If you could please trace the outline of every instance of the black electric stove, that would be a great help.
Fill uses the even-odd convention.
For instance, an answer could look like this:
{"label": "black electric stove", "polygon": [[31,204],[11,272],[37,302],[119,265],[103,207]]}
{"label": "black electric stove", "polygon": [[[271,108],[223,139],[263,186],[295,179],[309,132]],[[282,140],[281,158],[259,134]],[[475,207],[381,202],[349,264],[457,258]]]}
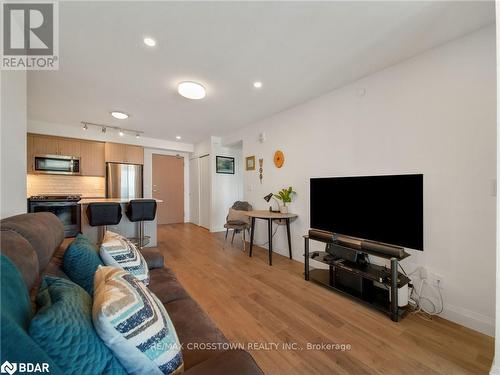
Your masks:
{"label": "black electric stove", "polygon": [[81,199],[81,195],[40,195],[28,197],[28,212],[32,213],[41,212],[51,212],[57,216],[60,219],[64,226],[65,237],[75,237],[80,231],[80,208],[77,202]]}

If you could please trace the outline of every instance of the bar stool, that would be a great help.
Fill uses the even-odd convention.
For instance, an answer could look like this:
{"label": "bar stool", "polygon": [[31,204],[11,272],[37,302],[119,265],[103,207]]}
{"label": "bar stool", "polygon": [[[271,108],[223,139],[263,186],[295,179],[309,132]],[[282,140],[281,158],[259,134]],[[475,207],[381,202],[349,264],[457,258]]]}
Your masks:
{"label": "bar stool", "polygon": [[86,213],[88,220],[90,226],[95,227],[101,227],[101,231],[102,231],[99,242],[101,242],[106,232],[106,227],[109,225],[117,225],[121,221],[122,215],[122,211],[120,203],[99,202],[97,203],[91,203],[87,205]]}
{"label": "bar stool", "polygon": [[128,218],[131,222],[139,222],[139,235],[138,239],[133,239],[133,242],[141,249],[149,243],[149,236],[144,236],[144,221],[152,221],[155,219],[157,207],[157,202],[153,199],[139,199],[135,200],[130,200],[127,206],[126,210],[126,214]]}

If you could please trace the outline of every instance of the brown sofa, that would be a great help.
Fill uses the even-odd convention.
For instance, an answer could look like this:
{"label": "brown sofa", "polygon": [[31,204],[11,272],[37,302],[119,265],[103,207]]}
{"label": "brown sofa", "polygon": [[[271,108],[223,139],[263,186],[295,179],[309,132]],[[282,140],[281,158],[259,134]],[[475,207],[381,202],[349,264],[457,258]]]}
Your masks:
{"label": "brown sofa", "polygon": [[[228,342],[224,335],[215,325],[210,318],[188,294],[170,269],[164,267],[163,257],[157,249],[144,249],[143,253],[150,269],[150,288],[163,303],[172,320],[183,348],[185,374],[263,374],[249,353],[241,350],[227,350],[225,346]],[[63,241],[63,226],[57,217],[50,213],[36,213],[13,216],[0,221],[0,248],[3,254],[9,257],[21,272],[33,301],[39,286],[40,276],[47,274],[67,278],[60,266],[64,249],[61,245]],[[199,348],[202,343],[210,343],[211,350]],[[2,289],[9,286],[2,284]],[[35,303],[32,308],[36,309]]]}

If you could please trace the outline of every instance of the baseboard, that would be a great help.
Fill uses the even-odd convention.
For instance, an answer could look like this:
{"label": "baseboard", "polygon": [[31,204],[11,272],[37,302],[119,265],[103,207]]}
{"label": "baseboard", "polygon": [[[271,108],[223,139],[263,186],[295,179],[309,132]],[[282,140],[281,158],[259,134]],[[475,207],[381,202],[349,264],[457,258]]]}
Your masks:
{"label": "baseboard", "polygon": [[439,316],[443,318],[492,337],[494,337],[495,333],[495,322],[494,318],[486,316],[470,310],[455,306],[447,304],[445,304],[445,309]]}

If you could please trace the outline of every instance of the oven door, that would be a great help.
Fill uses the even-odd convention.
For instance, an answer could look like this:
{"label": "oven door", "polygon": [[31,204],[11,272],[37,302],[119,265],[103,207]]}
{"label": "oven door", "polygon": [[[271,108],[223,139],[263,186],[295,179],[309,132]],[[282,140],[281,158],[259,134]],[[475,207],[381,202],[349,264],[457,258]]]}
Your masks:
{"label": "oven door", "polygon": [[65,174],[76,175],[80,174],[80,163],[79,158],[68,156],[44,155],[42,156],[35,156],[34,168],[36,173],[57,174]]}
{"label": "oven door", "polygon": [[29,201],[29,213],[44,212],[50,212],[56,215],[60,219],[64,226],[64,231],[65,237],[75,237],[80,231],[80,207],[77,202],[47,202],[35,201],[37,202]]}

